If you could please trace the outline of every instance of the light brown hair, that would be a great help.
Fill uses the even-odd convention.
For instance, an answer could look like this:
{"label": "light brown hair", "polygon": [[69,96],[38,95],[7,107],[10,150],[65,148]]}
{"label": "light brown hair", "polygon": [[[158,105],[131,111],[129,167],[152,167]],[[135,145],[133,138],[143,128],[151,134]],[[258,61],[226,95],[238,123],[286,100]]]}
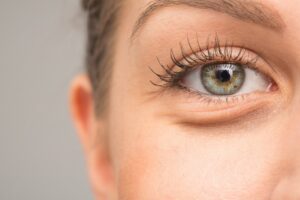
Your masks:
{"label": "light brown hair", "polygon": [[117,15],[118,13],[120,0],[82,0],[82,5],[84,9],[87,13],[87,42],[86,65],[86,70],[92,84],[94,95],[96,113],[100,113],[103,112],[107,104],[108,100],[109,85],[113,62],[114,38],[116,28],[117,24]]}

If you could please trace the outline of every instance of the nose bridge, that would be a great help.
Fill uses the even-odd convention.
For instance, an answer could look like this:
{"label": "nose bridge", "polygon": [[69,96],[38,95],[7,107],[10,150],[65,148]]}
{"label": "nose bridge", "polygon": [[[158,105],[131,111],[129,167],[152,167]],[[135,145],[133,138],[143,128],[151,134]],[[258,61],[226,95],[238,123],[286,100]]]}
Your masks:
{"label": "nose bridge", "polygon": [[300,200],[300,91],[295,93],[295,94],[299,93],[298,97],[295,95],[293,100],[290,105],[290,108],[287,114],[287,123],[283,122],[285,127],[284,138],[285,145],[284,151],[286,151],[284,155],[288,156],[288,161],[286,170],[274,189],[273,194],[271,200]]}
{"label": "nose bridge", "polygon": [[[294,98],[292,102],[291,103],[291,108],[288,114],[289,118],[289,124],[288,122],[289,127],[287,128],[292,132],[290,133],[293,138],[294,135],[295,139],[295,142],[298,142],[299,145],[297,146],[300,146],[300,142],[299,144],[300,138],[300,82],[298,82],[296,89]],[[300,75],[299,78],[300,80]]]}
{"label": "nose bridge", "polygon": [[[295,95],[293,100],[290,105],[290,109],[288,113],[288,121],[286,129],[287,129],[286,134],[285,134],[287,138],[287,144],[286,144],[289,150],[289,152],[292,156],[296,168],[299,169],[299,174],[300,172],[300,92],[300,88],[299,86],[296,92],[295,90]],[[300,182],[299,185],[300,187]]]}
{"label": "nose bridge", "polygon": [[[287,141],[289,142],[285,145],[288,145],[289,153],[291,156],[291,164],[292,162],[291,170],[292,168],[291,173],[294,178],[299,177],[297,178],[298,182],[298,188],[300,192],[300,102],[299,100],[297,106],[296,104],[290,116],[288,131],[287,134],[289,138]],[[300,200],[300,196],[299,195],[299,200]]]}
{"label": "nose bridge", "polygon": [[[288,31],[286,33],[288,38],[292,38],[290,45],[290,47],[293,53],[291,53],[292,55],[294,66],[292,66],[294,73],[292,77],[290,77],[291,81],[291,100],[288,105],[289,109],[287,115],[288,120],[286,128],[287,128],[286,133],[288,136],[289,143],[290,153],[293,155],[295,166],[298,170],[298,173],[300,173],[300,114],[300,57],[300,35],[298,34],[300,29],[300,24],[297,20],[296,16],[300,16],[300,12],[296,11],[298,12],[293,12],[293,14],[287,15],[285,20],[287,24]],[[298,3],[293,2],[287,10],[298,7]],[[299,191],[300,189],[300,182],[299,184]]]}
{"label": "nose bridge", "polygon": [[287,129],[284,133],[284,137],[283,142],[284,140],[283,148],[284,154],[287,158],[286,168],[284,170],[273,191],[270,200],[300,200],[300,109],[300,101],[297,106],[295,103],[295,108],[291,109],[288,115],[288,122],[283,126]]}

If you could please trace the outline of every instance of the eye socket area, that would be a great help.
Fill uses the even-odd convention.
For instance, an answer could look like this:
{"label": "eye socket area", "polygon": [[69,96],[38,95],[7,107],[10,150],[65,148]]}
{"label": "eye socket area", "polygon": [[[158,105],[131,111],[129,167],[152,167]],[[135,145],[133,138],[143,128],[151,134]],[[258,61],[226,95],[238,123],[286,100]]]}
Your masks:
{"label": "eye socket area", "polygon": [[[202,47],[198,41],[195,46],[192,42],[186,47],[182,44],[178,52],[171,49],[170,54],[171,62],[166,64],[161,62],[157,57],[158,63],[162,68],[163,73],[158,74],[150,68],[151,71],[159,78],[160,82],[150,82],[156,86],[160,86],[164,99],[166,110],[165,115],[173,117],[176,122],[186,124],[205,125],[218,123],[220,122],[229,123],[248,119],[266,116],[281,108],[286,100],[286,92],[283,86],[285,84],[271,59],[264,60],[265,56],[261,56],[253,50],[248,48],[244,45],[238,45],[221,42],[207,42],[206,46]],[[205,76],[205,81],[202,80]]]}
{"label": "eye socket area", "polygon": [[162,89],[157,91],[164,91],[163,96],[167,98],[166,102],[173,102],[172,106],[177,105],[183,109],[177,113],[182,113],[185,111],[193,113],[203,113],[207,112],[211,114],[216,113],[227,113],[234,108],[241,114],[241,110],[248,110],[249,112],[259,105],[267,103],[269,106],[262,107],[274,107],[274,99],[278,99],[278,102],[284,99],[282,93],[282,80],[270,61],[263,58],[253,50],[248,48],[244,45],[231,44],[227,42],[222,42],[217,38],[213,41],[208,40],[206,46],[201,46],[199,40],[194,44],[189,39],[187,47],[181,42],[179,51],[171,49],[170,54],[171,62],[166,64],[161,62],[159,58],[156,58],[164,73],[158,73],[150,67],[150,70],[159,78],[159,82],[153,81],[149,81],[154,85]]}

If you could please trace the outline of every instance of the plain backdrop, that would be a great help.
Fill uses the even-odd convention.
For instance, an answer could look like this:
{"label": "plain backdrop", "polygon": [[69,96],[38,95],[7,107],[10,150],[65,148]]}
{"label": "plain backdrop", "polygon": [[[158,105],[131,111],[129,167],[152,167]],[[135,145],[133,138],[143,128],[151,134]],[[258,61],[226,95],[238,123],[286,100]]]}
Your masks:
{"label": "plain backdrop", "polygon": [[90,190],[81,147],[71,123],[68,110],[68,100],[67,96],[69,84],[74,75],[82,71],[84,64],[85,36],[85,15],[80,8],[80,0],[0,0],[0,200],[76,200],[93,199]]}

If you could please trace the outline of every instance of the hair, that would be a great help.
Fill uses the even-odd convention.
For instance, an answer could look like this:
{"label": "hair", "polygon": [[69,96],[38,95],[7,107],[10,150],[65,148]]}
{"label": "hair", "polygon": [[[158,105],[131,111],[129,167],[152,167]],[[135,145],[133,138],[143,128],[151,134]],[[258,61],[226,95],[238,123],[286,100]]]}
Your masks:
{"label": "hair", "polygon": [[105,109],[108,102],[109,85],[112,70],[113,62],[114,40],[116,30],[117,22],[117,16],[119,8],[119,0],[82,0],[82,5],[83,9],[87,12],[87,35],[86,66],[86,71],[91,82],[93,90],[93,96],[95,103],[95,109],[97,114],[102,113]]}

